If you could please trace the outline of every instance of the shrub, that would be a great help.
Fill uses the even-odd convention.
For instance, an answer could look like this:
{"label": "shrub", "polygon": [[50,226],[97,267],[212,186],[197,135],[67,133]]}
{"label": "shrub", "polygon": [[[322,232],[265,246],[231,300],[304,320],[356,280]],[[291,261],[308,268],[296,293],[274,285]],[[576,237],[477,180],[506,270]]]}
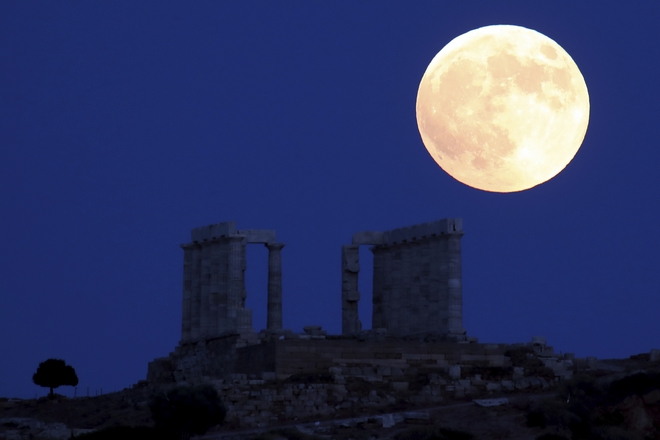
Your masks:
{"label": "shrub", "polygon": [[164,393],[160,393],[153,396],[149,405],[157,429],[173,438],[189,439],[191,435],[201,435],[205,433],[212,427],[222,423],[226,414],[226,410],[220,399],[216,390],[210,384],[196,387],[180,387],[174,388]]}

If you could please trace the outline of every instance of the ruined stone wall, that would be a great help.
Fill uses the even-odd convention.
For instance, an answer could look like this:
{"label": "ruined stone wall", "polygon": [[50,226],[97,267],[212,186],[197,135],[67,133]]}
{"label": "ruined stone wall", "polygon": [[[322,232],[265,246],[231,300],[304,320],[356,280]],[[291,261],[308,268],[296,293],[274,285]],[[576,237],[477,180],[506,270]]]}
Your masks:
{"label": "ruined stone wall", "polygon": [[[238,366],[243,367],[245,362],[239,363],[239,350],[250,344],[258,344],[258,339],[255,335],[235,334],[227,334],[219,337],[203,340],[193,343],[179,345],[168,357],[158,358],[148,364],[147,380],[151,383],[189,382],[200,377],[224,378],[237,371]],[[264,364],[259,364],[262,368],[267,366]]]}
{"label": "ruined stone wall", "polygon": [[358,291],[359,263],[359,245],[372,245],[373,258],[373,306],[372,329],[384,329],[391,335],[403,336],[426,333],[443,334],[458,342],[467,340],[462,323],[462,289],[461,238],[463,234],[461,219],[449,218],[383,232],[363,231],[353,235],[351,245],[342,246],[342,335],[356,335],[362,330],[358,310],[360,295]]}
{"label": "ruined stone wall", "polygon": [[556,386],[560,379],[550,380],[534,376],[526,376],[483,379],[481,375],[461,376],[460,371],[452,378],[442,374],[432,373],[415,377],[399,376],[379,382],[367,382],[353,377],[344,369],[337,367],[330,370],[330,380],[315,383],[313,378],[301,383],[274,380],[275,373],[265,373],[259,377],[236,373],[224,380],[207,380],[217,388],[228,411],[226,420],[244,427],[266,426],[287,421],[305,420],[314,417],[322,418],[331,416],[338,417],[354,416],[371,412],[375,409],[385,410],[404,401],[409,409],[416,407],[441,403],[450,399],[475,398],[527,389],[548,389]]}
{"label": "ruined stone wall", "polygon": [[462,324],[462,281],[461,252],[462,222],[458,219],[445,219],[440,221],[387,231],[383,235],[382,243],[371,248],[374,255],[373,286],[373,328],[385,328],[393,335],[406,335],[418,333],[446,333],[460,336],[465,333]]}
{"label": "ruined stone wall", "polygon": [[[372,376],[376,377],[389,376],[400,371],[402,375],[411,372],[436,372],[454,364],[469,364],[489,366],[508,366],[508,359],[504,355],[507,346],[503,344],[459,344],[447,342],[426,342],[401,340],[387,341],[362,341],[354,339],[290,339],[274,341],[276,362],[274,370],[280,378],[293,374],[327,373],[330,367],[356,367],[354,376]],[[363,373],[357,373],[357,369],[366,368],[370,368]]]}
{"label": "ruined stone wall", "polygon": [[442,371],[451,365],[463,364],[507,367],[510,360],[503,354],[507,346],[503,344],[460,344],[444,342],[429,343],[417,341],[378,341],[350,339],[308,339],[298,335],[289,335],[290,339],[262,339],[265,335],[245,335],[235,334],[179,346],[166,358],[159,358],[149,364],[148,380],[155,383],[180,382],[203,376],[222,378],[234,373],[259,375],[265,372],[274,372],[279,379],[298,374],[327,374],[331,367],[353,368],[351,376],[381,380],[385,377]]}
{"label": "ruined stone wall", "polygon": [[183,345],[205,339],[214,338],[227,332],[249,333],[254,331],[252,327],[252,310],[244,308],[247,295],[245,287],[246,255],[246,245],[252,243],[265,244],[269,251],[268,272],[268,330],[282,330],[282,292],[281,251],[285,244],[275,242],[275,231],[250,229],[237,230],[234,222],[224,222],[193,229],[191,233],[191,242],[180,246],[184,249],[181,343]]}

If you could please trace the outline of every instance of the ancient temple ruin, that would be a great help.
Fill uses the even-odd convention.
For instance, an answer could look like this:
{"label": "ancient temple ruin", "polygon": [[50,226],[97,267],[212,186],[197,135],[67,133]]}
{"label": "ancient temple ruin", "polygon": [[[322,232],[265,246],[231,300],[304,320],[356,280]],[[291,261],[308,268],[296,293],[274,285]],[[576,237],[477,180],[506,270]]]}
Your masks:
{"label": "ancient temple ruin", "polygon": [[[275,230],[237,230],[234,222],[226,222],[193,229],[190,243],[184,244],[182,330],[181,341],[168,356],[155,359],[149,363],[146,384],[156,386],[178,384],[213,384],[221,393],[228,410],[227,418],[237,420],[241,426],[261,426],[304,417],[324,417],[344,411],[391,407],[403,399],[411,404],[436,405],[448,397],[462,398],[473,395],[496,393],[528,388],[547,389],[572,375],[574,359],[587,368],[596,358],[576,360],[572,353],[556,354],[543,337],[534,337],[531,344],[479,343],[475,337],[467,336],[462,324],[461,242],[463,231],[461,219],[448,219],[385,231],[365,231],[354,234],[350,244],[341,247],[342,333],[330,336],[318,326],[303,327],[304,333],[296,333],[282,328],[282,295],[281,251],[284,245],[276,241]],[[267,328],[256,333],[252,327],[252,313],[245,306],[246,246],[263,243],[269,250]],[[367,244],[373,253],[373,329],[363,330],[360,322],[358,280],[360,273],[359,248]],[[546,368],[529,372],[512,361],[522,357],[536,356]],[[651,351],[651,360],[660,358],[660,350]]]}
{"label": "ancient temple ruin", "polygon": [[[298,334],[282,328],[282,290],[281,251],[284,245],[276,241],[275,230],[237,229],[233,221],[192,229],[190,243],[184,244],[182,330],[181,342],[168,357],[156,359],[149,364],[148,380],[152,382],[180,382],[202,377],[222,378],[232,374],[273,374],[280,379],[292,374],[323,373],[334,367],[356,363],[361,365],[365,350],[373,350],[373,365],[426,356],[435,349],[432,362],[423,368],[442,368],[446,367],[445,352],[481,353],[484,360],[494,365],[502,363],[501,350],[479,346],[475,337],[466,337],[462,322],[461,256],[462,220],[451,218],[382,232],[364,231],[353,235],[351,244],[341,247],[342,335],[328,335],[317,326],[304,327],[305,334]],[[246,245],[263,244],[269,249],[267,327],[258,333],[252,328],[252,312],[245,307]],[[373,328],[366,331],[361,328],[358,310],[360,296],[358,285],[360,245],[370,245],[374,255],[373,276]],[[458,349],[456,343],[466,344]]]}
{"label": "ancient temple ruin", "polygon": [[362,330],[358,314],[358,302],[361,296],[358,291],[359,245],[372,245],[373,258],[373,306],[372,329],[382,329],[390,334],[401,336],[426,333],[441,334],[460,340],[465,333],[462,324],[461,241],[463,235],[462,220],[450,218],[382,232],[368,231],[354,234],[351,245],[342,246],[342,334],[357,334]]}
{"label": "ancient temple ruin", "polygon": [[282,329],[282,292],[281,251],[285,244],[276,242],[275,230],[237,230],[234,222],[225,222],[192,229],[190,243],[181,245],[184,252],[182,324],[181,344],[200,339],[209,339],[227,332],[253,332],[252,321],[252,311],[245,308],[246,291],[245,287],[246,249],[247,244],[265,244],[269,251],[268,260],[267,329],[276,331]]}

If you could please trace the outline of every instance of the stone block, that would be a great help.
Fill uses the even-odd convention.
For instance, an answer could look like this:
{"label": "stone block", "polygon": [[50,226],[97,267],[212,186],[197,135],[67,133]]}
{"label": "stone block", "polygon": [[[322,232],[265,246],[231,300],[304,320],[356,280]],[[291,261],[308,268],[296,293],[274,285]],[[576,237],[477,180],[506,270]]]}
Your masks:
{"label": "stone block", "polygon": [[532,339],[532,344],[534,345],[545,346],[546,344],[546,338],[543,336],[533,336]]}
{"label": "stone block", "polygon": [[238,234],[245,236],[248,243],[276,243],[276,232],[273,230],[264,230],[248,229],[237,231]]}
{"label": "stone block", "polygon": [[526,389],[530,387],[530,382],[529,378],[524,377],[514,381],[516,390],[517,389]]}
{"label": "stone block", "polygon": [[358,376],[362,375],[362,369],[359,367],[351,367],[349,368],[349,372],[348,374],[352,376]]}
{"label": "stone block", "polygon": [[521,378],[524,376],[524,368],[522,367],[514,367],[513,370],[513,376],[514,380]]}
{"label": "stone block", "polygon": [[462,354],[460,357],[461,362],[469,362],[482,361],[486,361],[487,359],[486,355],[465,354]]}
{"label": "stone block", "polygon": [[650,361],[654,362],[659,361],[660,361],[660,349],[651,349],[650,352]]}
{"label": "stone block", "polygon": [[502,389],[502,385],[501,383],[493,382],[489,382],[487,383],[486,384],[486,390],[489,391],[499,391]]}
{"label": "stone block", "polygon": [[384,236],[383,232],[373,231],[361,231],[353,234],[352,239],[352,245],[377,245],[384,244]]}
{"label": "stone block", "polygon": [[396,391],[407,391],[409,386],[409,383],[407,382],[392,382],[392,388]]}
{"label": "stone block", "polygon": [[381,382],[383,381],[383,377],[382,376],[377,374],[372,374],[374,375],[368,375],[364,377],[364,381],[365,380],[368,382]]}
{"label": "stone block", "polygon": [[376,373],[373,367],[362,367],[362,375],[366,376],[371,375],[375,375]]}
{"label": "stone block", "polygon": [[422,412],[416,411],[414,412],[407,412],[403,414],[404,419],[407,420],[423,420],[427,421],[430,420],[430,414],[427,412]]}
{"label": "stone block", "polygon": [[358,291],[347,291],[345,297],[347,302],[358,302],[360,299],[360,292]]}
{"label": "stone block", "polygon": [[319,336],[327,334],[327,332],[323,330],[321,326],[317,326],[313,325],[314,326],[304,326],[303,329],[305,333],[306,334],[312,336]]}
{"label": "stone block", "polygon": [[595,368],[597,363],[597,358],[595,357],[590,356],[586,358],[586,364],[587,368]]}
{"label": "stone block", "polygon": [[192,229],[191,234],[191,238],[193,242],[197,241],[198,242],[235,234],[236,232],[235,222],[232,221],[228,222],[224,222],[196,228]]}
{"label": "stone block", "polygon": [[261,375],[262,380],[267,381],[272,381],[276,380],[276,373],[274,372],[263,372]]}
{"label": "stone block", "polygon": [[453,365],[449,366],[447,371],[451,379],[460,379],[461,375],[461,369],[460,365]]}
{"label": "stone block", "polygon": [[509,380],[502,380],[501,382],[502,388],[504,388],[506,390],[511,391],[515,389],[515,386],[513,381]]}
{"label": "stone block", "polygon": [[378,374],[382,376],[390,376],[391,374],[391,368],[388,366],[378,366],[376,371],[377,371]]}
{"label": "stone block", "polygon": [[529,382],[532,389],[542,388],[541,387],[541,383],[538,377],[537,377],[534,376],[529,378]]}

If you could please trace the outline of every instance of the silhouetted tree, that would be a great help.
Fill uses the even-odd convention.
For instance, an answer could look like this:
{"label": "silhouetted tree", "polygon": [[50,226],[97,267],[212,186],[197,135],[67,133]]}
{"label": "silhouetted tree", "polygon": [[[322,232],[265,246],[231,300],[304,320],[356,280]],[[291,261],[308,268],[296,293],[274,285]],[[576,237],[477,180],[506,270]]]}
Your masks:
{"label": "silhouetted tree", "polygon": [[50,388],[49,397],[53,399],[54,395],[53,389],[63,385],[70,386],[76,386],[78,383],[78,378],[73,367],[66,365],[65,361],[60,359],[48,359],[48,360],[41,362],[32,378],[33,382],[37,385]]}
{"label": "silhouetted tree", "polygon": [[226,414],[226,410],[215,388],[209,385],[204,385],[195,387],[179,387],[172,389],[165,393],[160,393],[153,396],[149,405],[157,429],[165,435],[172,436],[172,438],[189,439],[191,435],[203,435],[210,428],[223,422]]}

